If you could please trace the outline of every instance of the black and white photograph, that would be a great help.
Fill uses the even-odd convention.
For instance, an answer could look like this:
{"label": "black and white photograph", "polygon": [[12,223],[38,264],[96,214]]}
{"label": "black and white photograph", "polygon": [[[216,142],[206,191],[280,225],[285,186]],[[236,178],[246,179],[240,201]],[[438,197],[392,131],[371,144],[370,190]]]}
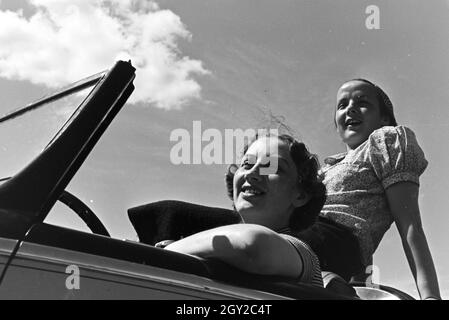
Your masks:
{"label": "black and white photograph", "polygon": [[[177,316],[217,317],[225,315],[273,316],[283,309],[271,300],[445,300],[449,298],[449,148],[449,0],[277,0],[0,0],[0,300],[183,300],[163,312]],[[192,300],[230,300],[247,301],[207,305]]]}

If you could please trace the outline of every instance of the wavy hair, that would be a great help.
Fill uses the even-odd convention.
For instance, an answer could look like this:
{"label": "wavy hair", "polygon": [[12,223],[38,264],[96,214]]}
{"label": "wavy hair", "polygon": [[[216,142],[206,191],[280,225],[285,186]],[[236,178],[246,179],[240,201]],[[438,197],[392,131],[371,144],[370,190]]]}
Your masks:
{"label": "wavy hair", "polygon": [[[309,152],[305,144],[296,140],[292,136],[285,134],[275,136],[288,146],[290,154],[297,170],[297,183],[311,198],[304,206],[296,207],[290,217],[289,226],[292,230],[297,232],[305,229],[314,224],[326,200],[326,189],[318,174],[320,166],[316,155]],[[233,201],[233,180],[235,171],[237,168],[236,164],[228,167],[225,179],[228,195]],[[254,140],[245,146],[243,152],[245,154],[251,144],[261,137],[257,135]],[[268,133],[264,136],[274,136]]]}

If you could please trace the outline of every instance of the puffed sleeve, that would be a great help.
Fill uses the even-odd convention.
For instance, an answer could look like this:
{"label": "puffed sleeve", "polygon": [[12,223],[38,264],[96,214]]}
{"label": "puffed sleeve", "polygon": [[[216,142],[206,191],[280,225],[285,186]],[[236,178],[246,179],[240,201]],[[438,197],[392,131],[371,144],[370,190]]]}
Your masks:
{"label": "puffed sleeve", "polygon": [[419,184],[419,178],[426,168],[428,164],[423,151],[420,147],[413,131],[406,127],[402,126],[393,127],[387,126],[374,131],[369,138],[369,157],[375,173],[385,189],[394,184],[399,182],[403,182],[407,181]]}

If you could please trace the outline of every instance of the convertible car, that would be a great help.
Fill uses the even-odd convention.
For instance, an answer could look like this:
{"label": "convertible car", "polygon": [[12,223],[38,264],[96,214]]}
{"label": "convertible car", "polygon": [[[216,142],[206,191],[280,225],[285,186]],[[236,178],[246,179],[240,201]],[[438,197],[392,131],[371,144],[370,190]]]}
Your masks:
{"label": "convertible car", "polygon": [[[220,262],[167,251],[153,245],[165,236],[160,228],[161,221],[170,221],[175,224],[169,232],[195,232],[233,219],[232,211],[177,201],[163,201],[128,209],[129,218],[139,237],[139,241],[113,239],[95,213],[75,195],[66,191],[67,186],[132,93],[135,69],[130,62],[119,61],[111,69],[92,76],[0,118],[0,129],[8,127],[8,135],[1,134],[1,151],[13,156],[16,152],[26,151],[27,156],[5,162],[0,158],[2,172],[14,172],[9,176],[0,177],[0,299],[262,299],[413,299],[408,295],[391,287],[361,283],[343,283],[332,274],[323,274],[326,288],[317,288],[284,278],[258,276],[242,272]],[[61,203],[82,219],[92,232],[84,232],[44,222],[47,215],[57,203]],[[41,128],[30,128],[15,120],[41,116]],[[32,137],[43,132],[49,132],[44,145],[34,143]],[[183,219],[195,227],[188,231],[176,227],[184,226]],[[215,215],[216,219],[204,218],[204,211]],[[32,138],[22,141],[18,141],[26,132]],[[163,219],[173,215],[171,220]]]}

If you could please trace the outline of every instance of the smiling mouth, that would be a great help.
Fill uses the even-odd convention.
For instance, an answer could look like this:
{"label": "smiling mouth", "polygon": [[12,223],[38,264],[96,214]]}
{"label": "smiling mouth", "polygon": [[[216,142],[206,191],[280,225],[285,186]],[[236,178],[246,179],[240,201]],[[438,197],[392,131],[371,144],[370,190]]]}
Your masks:
{"label": "smiling mouth", "polygon": [[256,196],[264,194],[264,192],[258,189],[251,186],[244,186],[241,188],[241,192],[243,195],[250,196]]}
{"label": "smiling mouth", "polygon": [[345,125],[346,127],[353,126],[351,127],[357,126],[363,123],[362,122],[362,121],[355,119],[348,119],[345,121]]}

